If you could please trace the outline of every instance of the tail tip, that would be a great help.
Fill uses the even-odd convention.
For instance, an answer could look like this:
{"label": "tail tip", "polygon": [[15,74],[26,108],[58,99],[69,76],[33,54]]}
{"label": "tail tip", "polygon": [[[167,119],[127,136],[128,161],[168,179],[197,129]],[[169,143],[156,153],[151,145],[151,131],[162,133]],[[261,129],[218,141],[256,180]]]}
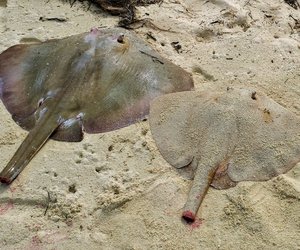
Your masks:
{"label": "tail tip", "polygon": [[2,176],[0,176],[0,183],[6,184],[10,184],[12,181],[12,180],[6,177]]}
{"label": "tail tip", "polygon": [[187,210],[182,213],[182,218],[188,223],[192,223],[194,222],[196,217],[195,213],[191,212],[193,211]]}

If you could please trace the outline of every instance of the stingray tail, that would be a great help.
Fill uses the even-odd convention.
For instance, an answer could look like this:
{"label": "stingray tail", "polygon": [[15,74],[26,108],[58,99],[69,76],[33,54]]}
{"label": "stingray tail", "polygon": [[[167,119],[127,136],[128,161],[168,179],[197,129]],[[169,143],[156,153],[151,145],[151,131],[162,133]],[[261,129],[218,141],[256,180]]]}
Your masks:
{"label": "stingray tail", "polygon": [[207,192],[209,187],[213,180],[216,172],[216,168],[203,164],[199,164],[196,170],[195,175],[192,186],[189,193],[188,198],[183,210],[182,217],[186,222],[191,223],[195,221],[197,212]]}
{"label": "stingray tail", "polygon": [[19,147],[7,165],[0,174],[0,182],[9,184],[17,177],[30,161],[34,156],[43,146],[54,131],[59,125],[59,121],[58,117],[51,116],[50,112],[46,112],[37,122],[35,127],[31,130],[25,139]]}

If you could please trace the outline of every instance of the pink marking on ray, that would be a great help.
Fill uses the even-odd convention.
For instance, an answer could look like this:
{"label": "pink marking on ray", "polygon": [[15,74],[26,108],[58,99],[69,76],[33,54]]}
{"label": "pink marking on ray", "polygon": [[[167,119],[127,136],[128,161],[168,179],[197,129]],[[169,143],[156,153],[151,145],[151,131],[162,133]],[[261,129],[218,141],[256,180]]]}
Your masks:
{"label": "pink marking on ray", "polygon": [[98,27],[93,27],[92,29],[91,27],[90,33],[95,34],[99,34],[100,33],[100,29],[96,28]]}
{"label": "pink marking on ray", "polygon": [[91,43],[95,41],[97,37],[101,34],[101,31],[97,28],[92,28],[88,34],[86,35],[84,39],[86,43]]}

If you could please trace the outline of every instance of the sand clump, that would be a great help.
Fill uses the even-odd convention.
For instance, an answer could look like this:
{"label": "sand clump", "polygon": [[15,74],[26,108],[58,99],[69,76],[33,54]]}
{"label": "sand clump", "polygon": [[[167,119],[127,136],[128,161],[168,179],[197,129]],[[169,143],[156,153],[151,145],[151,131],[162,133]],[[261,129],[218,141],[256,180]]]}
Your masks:
{"label": "sand clump", "polygon": [[[286,174],[266,182],[244,182],[231,189],[221,191],[210,188],[198,214],[202,220],[193,228],[182,223],[180,217],[191,181],[180,176],[160,155],[149,131],[148,120],[120,130],[104,134],[88,135],[79,143],[49,142],[32,161],[22,176],[8,188],[0,186],[0,249],[205,249],[298,249],[300,245],[300,197],[300,164]],[[138,18],[151,18],[153,23],[166,31],[143,27],[134,31],[142,38],[146,40],[161,54],[193,74],[197,90],[214,90],[232,86],[253,87],[264,92],[276,101],[299,116],[300,112],[300,78],[299,74],[300,54],[299,26],[300,12],[282,1],[249,1],[217,0],[213,1],[187,0],[172,1],[166,0],[160,5],[155,4],[138,8]],[[71,7],[66,1],[8,0],[0,2],[0,52],[12,45],[26,40],[59,38],[88,31],[92,27],[114,27],[120,19],[109,15],[92,4],[88,11],[88,3],[78,1]],[[13,122],[5,107],[1,104],[0,146],[2,169],[27,134]],[[48,21],[39,21],[40,17],[54,17],[65,18],[66,22]],[[172,44],[181,45],[178,51]]]}

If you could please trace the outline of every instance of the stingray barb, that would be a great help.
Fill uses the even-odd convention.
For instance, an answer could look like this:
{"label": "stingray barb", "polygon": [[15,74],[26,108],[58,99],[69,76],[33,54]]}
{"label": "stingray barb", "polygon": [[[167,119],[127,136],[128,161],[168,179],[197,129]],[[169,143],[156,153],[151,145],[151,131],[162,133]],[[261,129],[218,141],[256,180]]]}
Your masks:
{"label": "stingray barb", "polygon": [[150,128],[158,148],[164,158],[172,165],[177,168],[193,169],[194,178],[182,216],[187,221],[193,221],[210,185],[219,189],[234,187],[239,181],[261,181],[268,180],[280,174],[286,173],[300,161],[300,118],[271,99],[264,94],[254,90],[234,88],[223,91],[215,92],[211,91],[176,93],[158,97],[151,106],[150,117]]}
{"label": "stingray barb", "polygon": [[89,32],[57,40],[51,40],[40,43],[27,45],[23,44],[13,46],[9,48],[0,55],[0,97],[8,111],[12,114],[14,121],[29,132],[27,136],[5,168],[0,174],[1,182],[8,183],[12,182],[49,138],[62,141],[70,141],[74,142],[83,140],[83,132],[92,133],[100,133],[115,130],[129,125],[143,119],[148,115],[150,101],[163,94],[193,89],[193,81],[189,73],[162,57],[143,41],[128,31],[118,28],[111,29],[93,29]]}

